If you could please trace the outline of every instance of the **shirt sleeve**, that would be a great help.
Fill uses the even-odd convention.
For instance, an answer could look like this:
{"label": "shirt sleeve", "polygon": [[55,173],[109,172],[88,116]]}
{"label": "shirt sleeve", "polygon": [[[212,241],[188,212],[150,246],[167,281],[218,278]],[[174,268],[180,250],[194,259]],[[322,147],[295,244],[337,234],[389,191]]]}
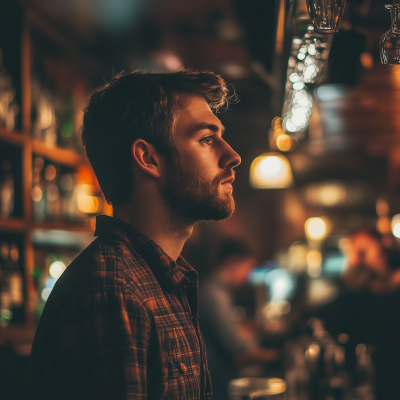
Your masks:
{"label": "shirt sleeve", "polygon": [[61,336],[53,365],[52,371],[48,371],[49,383],[55,393],[53,398],[83,399],[87,400],[94,399],[147,399],[147,376],[146,365],[150,332],[150,322],[146,309],[135,297],[123,293],[110,291],[97,293],[86,297],[74,310],[73,315],[67,315],[65,328]]}

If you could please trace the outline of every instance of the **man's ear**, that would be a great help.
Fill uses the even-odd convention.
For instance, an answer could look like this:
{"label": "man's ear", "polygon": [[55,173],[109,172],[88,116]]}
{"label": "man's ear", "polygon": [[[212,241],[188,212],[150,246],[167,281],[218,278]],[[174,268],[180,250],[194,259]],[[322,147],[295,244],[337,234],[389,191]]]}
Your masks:
{"label": "man's ear", "polygon": [[131,149],[131,152],[135,165],[141,169],[145,173],[157,178],[161,176],[161,154],[157,151],[153,145],[142,139],[138,139],[133,142]]}

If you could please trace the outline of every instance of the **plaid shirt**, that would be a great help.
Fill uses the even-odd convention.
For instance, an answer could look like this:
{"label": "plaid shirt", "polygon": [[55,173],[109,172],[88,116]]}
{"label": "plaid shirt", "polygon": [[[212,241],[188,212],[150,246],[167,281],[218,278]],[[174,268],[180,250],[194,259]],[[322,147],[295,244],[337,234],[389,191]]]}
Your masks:
{"label": "plaid shirt", "polygon": [[209,399],[212,394],[204,344],[198,325],[198,292],[197,273],[180,256],[176,262],[163,252],[161,248],[130,225],[111,217],[98,216],[95,235],[99,237],[74,260],[57,282],[46,304],[33,344],[31,364],[31,380],[34,399],[42,400],[51,399]]}

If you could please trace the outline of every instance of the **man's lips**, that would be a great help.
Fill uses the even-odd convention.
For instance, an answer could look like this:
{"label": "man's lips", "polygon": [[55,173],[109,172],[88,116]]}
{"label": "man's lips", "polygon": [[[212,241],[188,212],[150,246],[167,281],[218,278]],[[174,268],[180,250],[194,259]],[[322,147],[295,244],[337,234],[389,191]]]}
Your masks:
{"label": "man's lips", "polygon": [[232,184],[234,180],[234,177],[231,177],[221,182],[221,185],[227,188],[232,188]]}

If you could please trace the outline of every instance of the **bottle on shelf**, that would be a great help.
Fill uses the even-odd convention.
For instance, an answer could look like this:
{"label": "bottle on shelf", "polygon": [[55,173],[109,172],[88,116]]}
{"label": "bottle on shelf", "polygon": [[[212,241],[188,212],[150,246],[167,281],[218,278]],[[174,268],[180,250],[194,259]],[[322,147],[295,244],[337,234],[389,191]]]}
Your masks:
{"label": "bottle on shelf", "polygon": [[61,205],[58,186],[56,185],[57,177],[57,168],[53,164],[49,164],[44,168],[45,188],[45,218],[49,220],[56,220],[60,218]]}
{"label": "bottle on shelf", "polygon": [[1,166],[2,172],[0,184],[0,218],[6,218],[12,216],[14,209],[14,176],[12,172],[12,164],[10,160],[6,159],[7,160],[3,160]]}
{"label": "bottle on shelf", "polygon": [[56,102],[56,114],[60,122],[57,133],[58,138],[58,142],[61,147],[74,149],[75,145],[75,129],[74,125],[75,113],[75,106],[72,95],[67,95],[64,99],[58,98]]}
{"label": "bottle on shelf", "polygon": [[287,400],[309,400],[309,393],[310,373],[306,366],[306,362],[305,357],[304,350],[302,346],[296,346],[292,349],[293,363],[291,368],[287,371],[285,375],[285,379],[288,385],[287,396]]}
{"label": "bottle on shelf", "polygon": [[355,378],[356,388],[356,392],[360,399],[365,400],[370,400],[374,399],[375,389],[375,366],[370,356],[367,352],[367,348],[365,344],[358,344],[355,349],[357,360],[356,358]]}
{"label": "bottle on shelf", "polygon": [[48,88],[41,84],[40,80],[36,75],[32,75],[31,79],[32,107],[32,137],[51,146],[57,146],[57,140],[56,125],[57,123],[54,107],[54,97],[52,91]]}
{"label": "bottle on shelf", "polygon": [[50,146],[57,146],[74,149],[80,154],[82,149],[82,145],[78,134],[76,125],[77,107],[72,92],[61,97],[59,96],[45,84],[39,78],[38,74],[34,73],[31,78],[32,108],[32,137],[45,143]]}
{"label": "bottle on shelf", "polygon": [[2,60],[2,51],[0,47],[0,125],[11,131],[15,128],[16,122],[16,118],[19,113],[19,107],[15,100],[16,92],[12,84],[12,78],[7,72]]}
{"label": "bottle on shelf", "polygon": [[40,157],[36,157],[33,162],[32,177],[32,184],[33,186],[31,191],[32,205],[32,209],[33,219],[38,222],[44,221],[45,217],[45,206],[44,183],[43,173],[44,165],[44,160]]}
{"label": "bottle on shelf", "polygon": [[11,306],[10,284],[10,280],[11,272],[9,258],[9,247],[7,243],[3,242],[0,245],[1,268],[0,289],[0,326],[8,325],[12,319]]}
{"label": "bottle on shelf", "polygon": [[23,278],[19,266],[19,252],[17,244],[10,244],[10,258],[11,262],[10,266],[11,266],[9,287],[10,293],[10,302],[13,310],[22,306],[24,301],[23,290]]}
{"label": "bottle on shelf", "polygon": [[75,182],[74,175],[70,173],[65,173],[60,176],[59,183],[61,202],[61,216],[63,220],[68,221],[74,221],[76,218],[76,205],[75,186]]}

